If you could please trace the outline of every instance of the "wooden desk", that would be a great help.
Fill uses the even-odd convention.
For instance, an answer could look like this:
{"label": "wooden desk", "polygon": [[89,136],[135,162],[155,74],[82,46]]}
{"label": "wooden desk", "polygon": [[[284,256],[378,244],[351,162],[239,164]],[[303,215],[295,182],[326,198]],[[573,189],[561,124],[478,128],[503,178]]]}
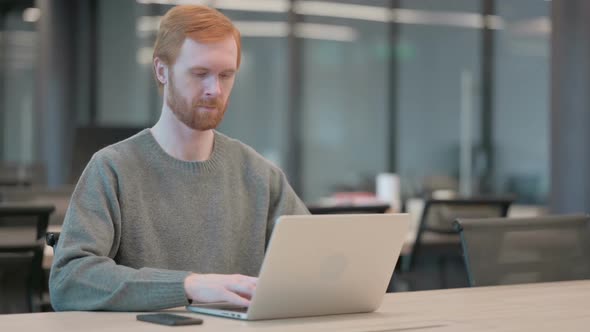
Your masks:
{"label": "wooden desk", "polygon": [[[247,322],[188,313],[181,308],[172,311],[187,315],[196,315],[204,318],[205,322],[202,326],[175,327],[173,331],[258,331],[262,330],[275,331],[341,331],[404,332],[425,331],[429,332],[494,331],[545,331],[549,332],[586,331],[590,323],[590,280],[582,281],[457,289],[387,294],[383,304],[377,312],[366,314],[328,316],[321,317],[251,322]],[[171,331],[169,327],[135,321],[135,313],[75,312],[10,315],[0,315],[0,325],[3,331],[128,331]]]}

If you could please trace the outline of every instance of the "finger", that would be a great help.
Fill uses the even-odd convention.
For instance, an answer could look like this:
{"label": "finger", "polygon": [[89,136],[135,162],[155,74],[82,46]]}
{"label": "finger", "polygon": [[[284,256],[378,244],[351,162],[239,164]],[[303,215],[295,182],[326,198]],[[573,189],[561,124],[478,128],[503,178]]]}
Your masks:
{"label": "finger", "polygon": [[249,300],[251,300],[253,296],[253,294],[247,294],[239,292],[236,292],[236,294],[238,294],[240,296]]}
{"label": "finger", "polygon": [[244,275],[239,275],[239,277],[240,281],[252,283],[256,285],[258,280],[258,278],[257,277],[253,277]]}
{"label": "finger", "polygon": [[232,304],[239,305],[239,306],[248,307],[250,303],[251,302],[247,299],[240,296],[235,293],[229,291],[225,291],[223,295],[224,296],[224,300]]}
{"label": "finger", "polygon": [[227,286],[227,289],[232,292],[247,296],[248,298],[252,297],[256,288],[256,287],[253,283],[237,282],[239,283],[234,283]]}

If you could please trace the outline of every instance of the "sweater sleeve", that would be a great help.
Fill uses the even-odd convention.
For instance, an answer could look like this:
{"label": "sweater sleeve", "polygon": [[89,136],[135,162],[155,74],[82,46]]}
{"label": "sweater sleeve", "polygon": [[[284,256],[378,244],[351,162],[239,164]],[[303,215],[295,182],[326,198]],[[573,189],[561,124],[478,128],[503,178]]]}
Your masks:
{"label": "sweater sleeve", "polygon": [[127,266],[118,265],[114,259],[118,249],[120,237],[121,214],[118,196],[117,175],[105,156],[101,157],[99,153],[92,158],[82,175],[72,196],[55,253],[49,281],[51,301],[56,311],[73,310],[147,311],[187,305],[188,301],[184,291],[184,280],[190,272],[148,268],[135,269]]}
{"label": "sweater sleeve", "polygon": [[290,185],[284,173],[279,168],[272,168],[270,186],[270,205],[269,218],[267,222],[267,244],[278,216],[286,215],[306,215],[310,214],[309,210],[297,195]]}

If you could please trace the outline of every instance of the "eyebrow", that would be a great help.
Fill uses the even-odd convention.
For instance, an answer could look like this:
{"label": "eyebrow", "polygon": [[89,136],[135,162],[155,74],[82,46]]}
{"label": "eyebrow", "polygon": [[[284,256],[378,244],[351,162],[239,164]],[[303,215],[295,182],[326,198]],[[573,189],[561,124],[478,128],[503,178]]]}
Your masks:
{"label": "eyebrow", "polygon": [[[210,71],[210,69],[206,67],[196,66],[194,67],[190,67],[189,70],[192,71]],[[229,68],[221,71],[221,72],[228,73],[228,72],[235,73],[237,70],[233,68]]]}

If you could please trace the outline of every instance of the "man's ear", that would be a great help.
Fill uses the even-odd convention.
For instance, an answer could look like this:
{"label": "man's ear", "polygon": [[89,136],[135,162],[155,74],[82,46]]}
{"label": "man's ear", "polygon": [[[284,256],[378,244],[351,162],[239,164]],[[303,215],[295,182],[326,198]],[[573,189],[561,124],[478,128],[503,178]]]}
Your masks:
{"label": "man's ear", "polygon": [[160,58],[156,57],[155,57],[153,61],[154,71],[157,79],[160,83],[164,85],[167,83],[169,75],[168,71],[168,67]]}

